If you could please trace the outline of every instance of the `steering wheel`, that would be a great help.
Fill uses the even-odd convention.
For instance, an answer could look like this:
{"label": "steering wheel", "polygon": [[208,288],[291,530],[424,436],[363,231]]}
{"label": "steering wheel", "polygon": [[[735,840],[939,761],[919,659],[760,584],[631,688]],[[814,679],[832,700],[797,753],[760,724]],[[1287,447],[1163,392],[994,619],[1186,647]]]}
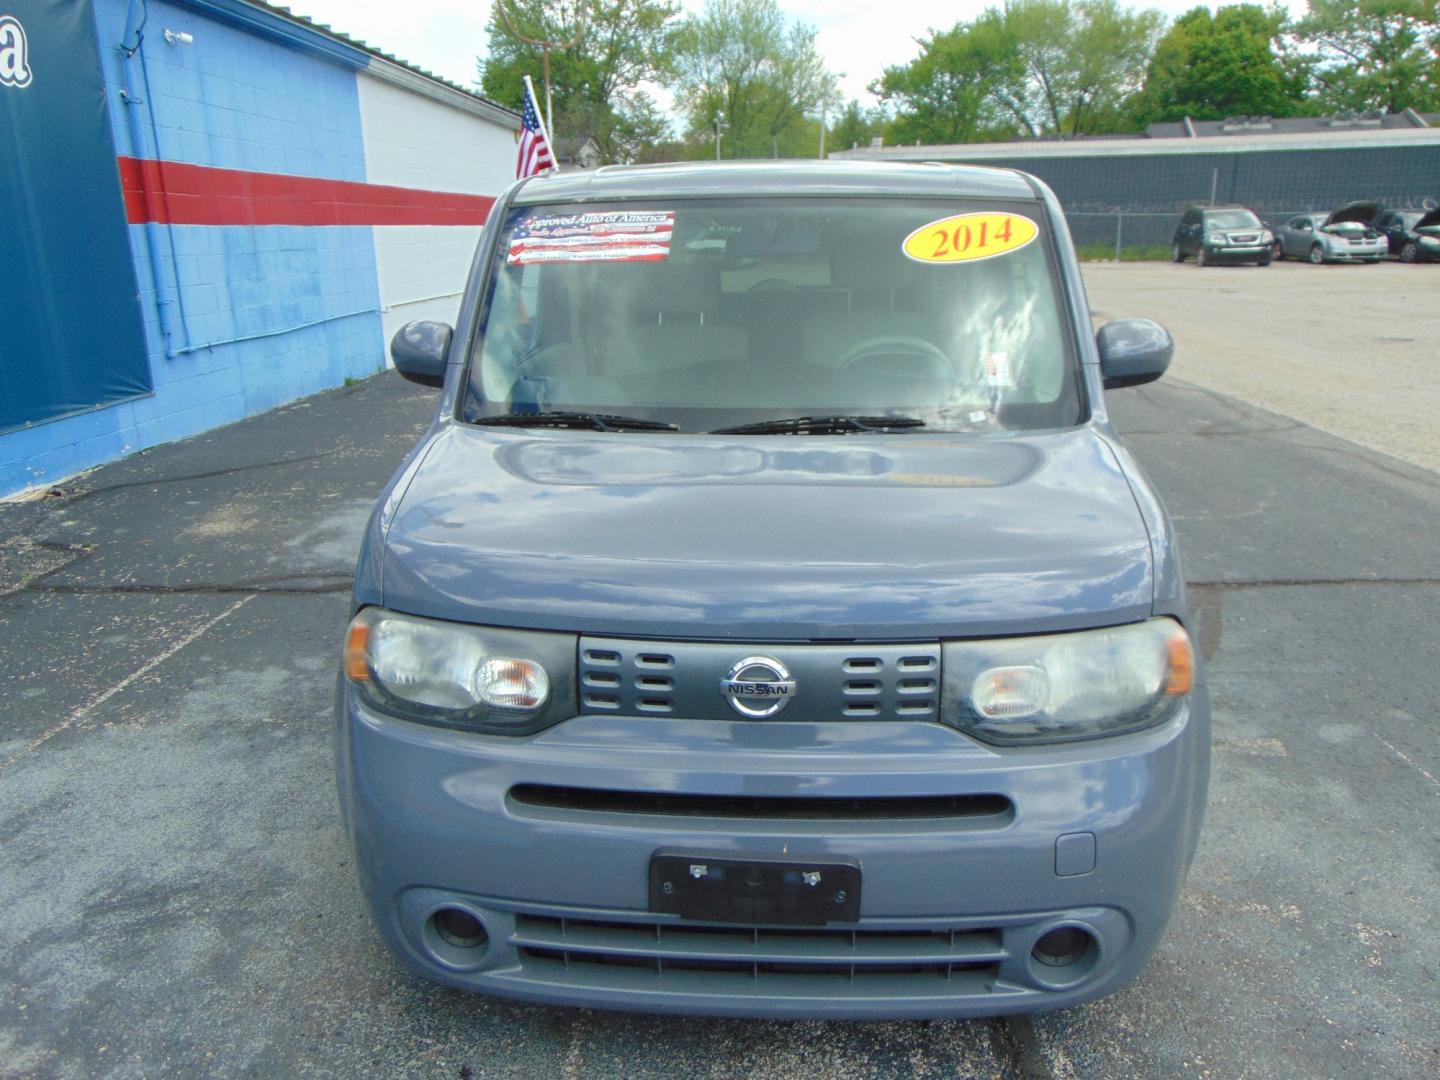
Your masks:
{"label": "steering wheel", "polygon": [[843,369],[851,367],[861,361],[875,356],[900,354],[921,357],[935,362],[946,377],[954,377],[955,371],[949,357],[938,347],[922,337],[903,335],[880,335],[862,340],[846,351],[838,364]]}

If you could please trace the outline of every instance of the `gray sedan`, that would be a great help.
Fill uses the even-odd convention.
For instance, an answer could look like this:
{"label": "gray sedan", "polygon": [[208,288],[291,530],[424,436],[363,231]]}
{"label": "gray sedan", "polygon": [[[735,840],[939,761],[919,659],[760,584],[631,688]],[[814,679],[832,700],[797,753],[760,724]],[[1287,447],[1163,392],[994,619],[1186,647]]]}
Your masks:
{"label": "gray sedan", "polygon": [[1334,222],[1328,213],[1312,213],[1291,218],[1275,229],[1275,258],[1303,258],[1314,264],[1341,262],[1381,262],[1388,255],[1388,243],[1385,237],[1362,223],[1351,221]]}

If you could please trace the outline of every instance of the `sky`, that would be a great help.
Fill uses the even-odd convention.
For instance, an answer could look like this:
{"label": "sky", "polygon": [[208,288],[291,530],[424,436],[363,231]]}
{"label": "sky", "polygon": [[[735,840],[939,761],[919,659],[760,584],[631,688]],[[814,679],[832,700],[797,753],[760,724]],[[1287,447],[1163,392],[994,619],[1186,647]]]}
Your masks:
{"label": "sky", "polygon": [[[932,28],[944,29],[974,17],[997,0],[790,0],[779,0],[784,13],[818,29],[817,44],[832,71],[843,74],[840,84],[845,95],[870,106],[874,101],[865,88],[886,66],[908,62],[920,52],[915,40]],[[491,0],[462,3],[447,0],[339,0],[282,0],[296,13],[319,21],[393,55],[467,86],[476,78],[475,57],[484,53]],[[1129,6],[1155,8],[1172,18],[1198,5],[1196,0],[1142,0]],[[1301,0],[1287,0],[1291,12],[1302,13],[1307,5]],[[701,10],[704,0],[681,0],[687,10]]]}

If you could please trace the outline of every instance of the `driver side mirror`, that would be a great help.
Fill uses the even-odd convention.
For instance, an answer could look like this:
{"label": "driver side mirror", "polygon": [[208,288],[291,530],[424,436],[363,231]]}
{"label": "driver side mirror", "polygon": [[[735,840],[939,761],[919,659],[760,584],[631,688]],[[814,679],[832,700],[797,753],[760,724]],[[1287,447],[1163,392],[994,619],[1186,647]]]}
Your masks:
{"label": "driver side mirror", "polygon": [[447,324],[435,321],[423,320],[407,323],[397,331],[391,342],[391,355],[396,368],[405,379],[423,385],[435,387],[443,386],[448,352],[454,330]]}
{"label": "driver side mirror", "polygon": [[1139,385],[1156,380],[1167,370],[1174,353],[1174,339],[1162,326],[1148,319],[1121,319],[1108,322],[1097,333],[1097,344],[1104,388],[1111,389]]}

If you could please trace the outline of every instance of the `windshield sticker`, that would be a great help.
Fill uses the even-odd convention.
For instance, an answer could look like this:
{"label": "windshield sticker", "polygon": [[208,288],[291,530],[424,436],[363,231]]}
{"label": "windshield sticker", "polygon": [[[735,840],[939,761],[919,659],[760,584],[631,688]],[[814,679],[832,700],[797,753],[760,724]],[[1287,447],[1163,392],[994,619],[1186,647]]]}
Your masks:
{"label": "windshield sticker", "polygon": [[509,265],[599,262],[643,262],[664,261],[669,254],[674,228],[674,211],[619,211],[565,215],[535,216],[518,224],[511,239],[507,259]]}
{"label": "windshield sticker", "polygon": [[930,263],[959,263],[980,261],[1020,250],[1036,239],[1039,231],[1037,224],[1029,218],[1011,213],[981,212],[954,216],[929,223],[911,233],[902,244],[903,253],[914,261]]}
{"label": "windshield sticker", "polygon": [[1016,386],[1008,353],[1002,352],[992,352],[984,354],[984,365],[987,385],[991,387],[1012,388]]}

